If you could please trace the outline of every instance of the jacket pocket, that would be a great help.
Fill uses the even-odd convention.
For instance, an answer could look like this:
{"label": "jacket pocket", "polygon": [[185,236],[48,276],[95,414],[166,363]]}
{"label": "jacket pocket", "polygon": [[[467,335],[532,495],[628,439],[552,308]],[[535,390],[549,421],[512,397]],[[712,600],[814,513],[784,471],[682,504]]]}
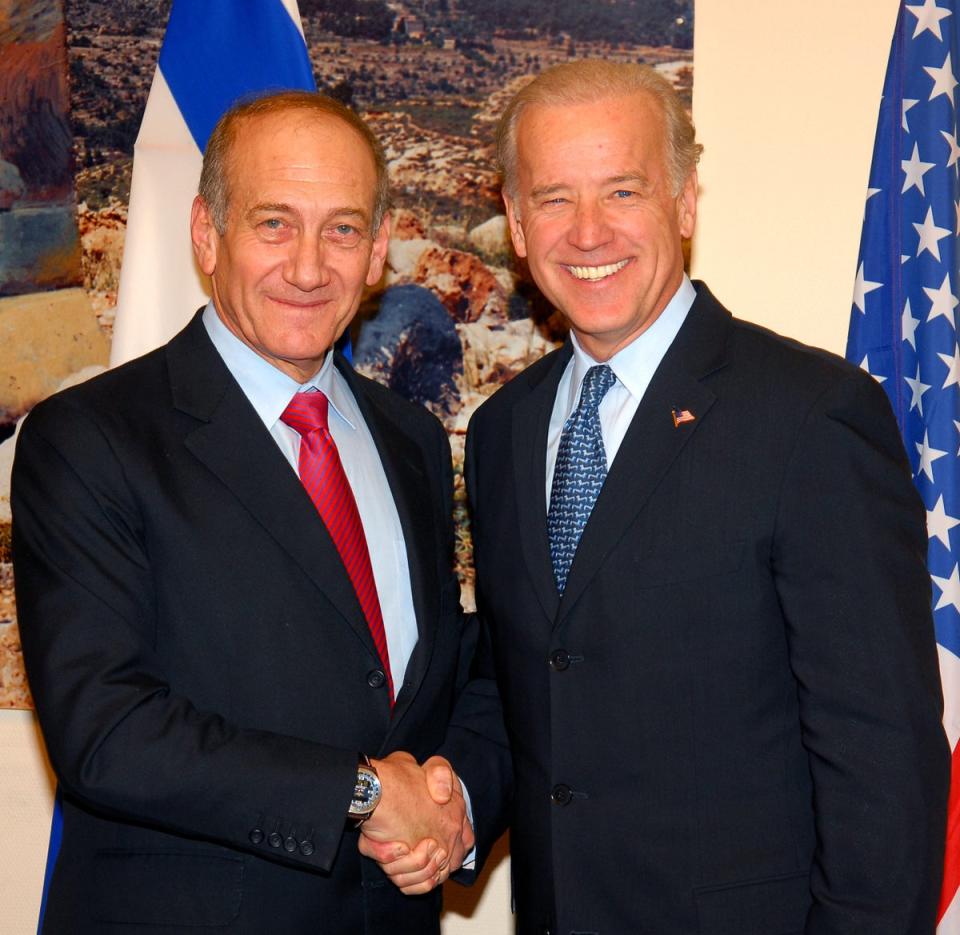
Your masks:
{"label": "jacket pocket", "polygon": [[98,922],[193,927],[213,927],[227,925],[239,916],[242,895],[244,866],[242,858],[169,852],[139,852],[123,850],[99,851],[94,857],[94,891],[91,895],[91,909],[94,920]]}
{"label": "jacket pocket", "polygon": [[711,887],[695,888],[700,935],[802,935],[811,901],[808,873],[775,877],[743,883]]}

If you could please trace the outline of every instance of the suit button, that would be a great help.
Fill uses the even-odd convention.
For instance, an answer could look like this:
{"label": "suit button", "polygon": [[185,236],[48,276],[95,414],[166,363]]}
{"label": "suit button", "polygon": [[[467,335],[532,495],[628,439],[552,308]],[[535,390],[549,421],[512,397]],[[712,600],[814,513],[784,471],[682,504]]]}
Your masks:
{"label": "suit button", "polygon": [[551,791],[551,801],[555,804],[561,806],[566,806],[572,801],[572,790],[565,784],[556,784]]}
{"label": "suit button", "polygon": [[558,649],[552,653],[549,660],[549,664],[552,669],[557,672],[562,672],[569,668],[571,661],[570,653],[563,649]]}
{"label": "suit button", "polygon": [[297,851],[298,847],[298,843],[293,836],[289,836],[284,839],[283,846],[284,850],[288,853],[293,853]]}
{"label": "suit button", "polygon": [[249,834],[249,839],[252,844],[258,845],[264,841],[264,833],[262,829],[258,828],[253,828]]}
{"label": "suit button", "polygon": [[315,849],[314,844],[310,841],[306,840],[301,842],[299,846],[300,852],[303,856],[308,857],[314,853]]}
{"label": "suit button", "polygon": [[366,680],[369,687],[374,689],[378,689],[382,687],[386,684],[386,677],[384,672],[380,669],[373,669],[367,673]]}
{"label": "suit button", "polygon": [[275,831],[269,834],[267,838],[268,845],[272,848],[280,848],[283,842],[283,838],[281,834]]}

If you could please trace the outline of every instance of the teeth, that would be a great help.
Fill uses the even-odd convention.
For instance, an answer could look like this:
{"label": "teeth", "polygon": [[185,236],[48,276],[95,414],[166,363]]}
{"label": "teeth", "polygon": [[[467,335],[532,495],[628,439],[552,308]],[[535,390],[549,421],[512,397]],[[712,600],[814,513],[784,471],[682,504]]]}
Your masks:
{"label": "teeth", "polygon": [[625,259],[617,263],[600,266],[569,266],[567,267],[576,279],[587,280],[595,281],[603,279],[617,272],[625,266],[629,262]]}

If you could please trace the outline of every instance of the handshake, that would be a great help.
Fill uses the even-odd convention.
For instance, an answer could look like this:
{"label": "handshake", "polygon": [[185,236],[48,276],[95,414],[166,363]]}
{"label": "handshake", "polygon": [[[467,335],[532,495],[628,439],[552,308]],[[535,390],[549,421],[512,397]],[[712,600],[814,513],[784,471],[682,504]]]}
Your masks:
{"label": "handshake", "polygon": [[474,833],[467,812],[461,785],[448,761],[439,755],[426,760],[421,767],[409,753],[396,752],[383,759],[372,761],[381,782],[381,799],[370,818],[361,825],[360,853],[376,861],[391,880],[405,895],[425,894],[442,883],[459,868],[474,846]]}

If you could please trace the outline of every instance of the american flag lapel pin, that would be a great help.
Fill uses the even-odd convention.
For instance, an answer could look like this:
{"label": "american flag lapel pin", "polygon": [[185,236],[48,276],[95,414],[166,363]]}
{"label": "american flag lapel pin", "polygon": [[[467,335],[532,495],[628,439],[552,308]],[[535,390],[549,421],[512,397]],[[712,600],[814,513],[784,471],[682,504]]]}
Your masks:
{"label": "american flag lapel pin", "polygon": [[672,408],[672,418],[675,427],[679,427],[681,424],[688,423],[695,421],[696,417],[690,410],[684,409]]}

